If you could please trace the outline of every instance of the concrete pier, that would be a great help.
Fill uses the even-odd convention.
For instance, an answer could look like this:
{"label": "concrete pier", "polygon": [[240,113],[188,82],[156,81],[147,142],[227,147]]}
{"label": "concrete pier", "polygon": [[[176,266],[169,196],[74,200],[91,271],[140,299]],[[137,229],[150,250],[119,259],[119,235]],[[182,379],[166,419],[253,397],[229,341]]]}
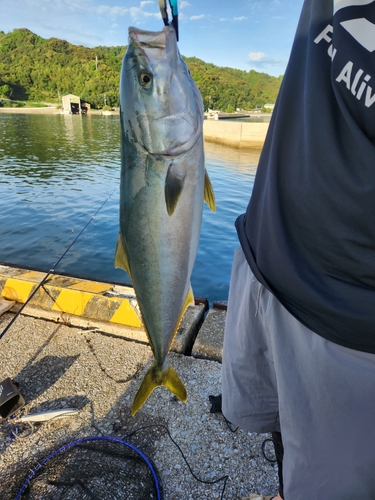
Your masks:
{"label": "concrete pier", "polygon": [[[148,343],[147,335],[142,324],[136,297],[132,287],[116,285],[60,275],[51,275],[41,288],[37,289],[47,273],[20,268],[0,265],[0,313],[8,310],[16,312],[27,303],[22,312],[24,315],[87,329],[94,329],[99,332],[134,341]],[[171,351],[188,356],[193,351],[197,357],[221,362],[226,307],[213,308],[207,316],[207,320],[214,316],[216,322],[219,317],[219,323],[214,325],[215,335],[207,337],[206,328],[202,328],[208,308],[205,299],[196,299],[195,306],[190,306],[185,312],[171,347]],[[194,345],[197,338],[199,341],[195,350]]]}
{"label": "concrete pier", "polygon": [[[277,493],[277,468],[265,458],[262,452],[265,435],[250,433],[240,429],[236,432],[227,424],[222,414],[211,412],[213,405],[211,398],[221,393],[221,360],[226,310],[225,303],[216,303],[209,311],[203,302],[187,309],[168,358],[187,388],[188,403],[179,402],[164,386],[155,390],[135,417],[131,417],[130,409],[136,393],[153,359],[152,354],[138,316],[133,288],[57,275],[53,275],[36,291],[45,274],[26,269],[0,266],[0,294],[5,312],[0,316],[0,334],[14,318],[14,313],[36,292],[1,340],[2,344],[2,361],[0,365],[0,382],[9,378],[19,384],[19,391],[25,401],[25,406],[17,411],[17,416],[74,407],[78,412],[72,416],[35,424],[33,428],[20,428],[16,438],[11,436],[12,422],[0,418],[0,462],[1,500],[13,500],[30,472],[48,456],[60,447],[79,439],[100,435],[129,440],[151,459],[158,471],[166,500],[191,500],[199,498],[238,500],[255,491],[269,495]],[[193,477],[181,455],[181,450],[195,473]],[[175,447],[165,430],[166,426],[180,448]]]}
{"label": "concrete pier", "polygon": [[269,123],[259,122],[233,122],[209,120],[205,120],[203,129],[204,133],[204,137],[206,141],[214,142],[240,148],[262,148],[269,127]]}

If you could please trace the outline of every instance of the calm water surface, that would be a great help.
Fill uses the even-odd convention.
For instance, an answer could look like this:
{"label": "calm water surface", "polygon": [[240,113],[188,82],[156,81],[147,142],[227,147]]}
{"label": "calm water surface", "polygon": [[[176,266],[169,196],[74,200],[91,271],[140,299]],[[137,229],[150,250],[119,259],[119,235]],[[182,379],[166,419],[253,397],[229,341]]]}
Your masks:
{"label": "calm water surface", "polygon": [[[114,268],[113,261],[118,232],[118,218],[120,159],[119,116],[27,115],[0,114],[0,262],[48,271],[52,267],[106,199],[113,194],[58,266],[55,272],[130,285],[130,280],[123,270]],[[233,251],[238,245],[234,224],[236,217],[245,211],[252,189],[256,168],[259,158],[259,151],[243,151],[206,142],[206,165],[216,194],[217,212],[213,214],[205,204],[200,244],[192,278],[192,284],[195,295],[206,297],[211,301],[227,299]]]}

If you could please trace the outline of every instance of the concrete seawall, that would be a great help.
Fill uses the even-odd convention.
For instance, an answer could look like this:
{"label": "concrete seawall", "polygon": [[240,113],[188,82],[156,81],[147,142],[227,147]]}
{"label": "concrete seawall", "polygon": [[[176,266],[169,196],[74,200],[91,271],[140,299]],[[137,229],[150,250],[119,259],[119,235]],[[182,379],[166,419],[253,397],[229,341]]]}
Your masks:
{"label": "concrete seawall", "polygon": [[[205,141],[213,142],[239,148],[262,149],[268,128],[269,123],[265,122],[233,122],[226,121],[204,120],[204,124],[203,128]],[[0,113],[25,114],[60,114],[60,110],[54,107],[36,108],[4,108],[0,107]],[[90,114],[101,114],[101,110],[90,110]],[[110,112],[107,114],[120,114],[117,112]]]}
{"label": "concrete seawall", "polygon": [[[52,274],[42,287],[38,287],[47,274],[43,272],[4,265],[0,265],[0,316],[7,311],[16,312],[27,303],[22,312],[25,315],[87,329],[93,329],[114,336],[137,342],[148,343],[147,335],[141,322],[137,300],[132,287],[94,281],[73,277]],[[208,312],[208,302],[204,299],[196,298],[195,304],[186,310],[172,343],[171,350],[181,354],[190,354],[193,350],[193,355],[197,358],[209,359],[221,362],[226,310],[226,302],[215,302]]]}
{"label": "concrete seawall", "polygon": [[262,148],[263,146],[269,125],[269,123],[245,122],[233,122],[223,121],[205,120],[203,129],[205,140],[212,142],[223,144],[240,148]]}

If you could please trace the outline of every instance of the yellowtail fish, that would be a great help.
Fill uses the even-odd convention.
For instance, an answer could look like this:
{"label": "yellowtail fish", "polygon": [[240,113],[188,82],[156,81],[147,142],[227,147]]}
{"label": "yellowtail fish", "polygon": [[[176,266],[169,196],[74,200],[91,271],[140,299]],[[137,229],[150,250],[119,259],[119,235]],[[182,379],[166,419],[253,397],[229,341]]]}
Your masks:
{"label": "yellowtail fish", "polygon": [[120,229],[116,252],[115,265],[124,269],[130,276],[136,295],[145,329],[155,358],[140,387],[132,406],[132,416],[138,411],[156,387],[165,386],[183,401],[187,400],[186,388],[166,358],[185,309],[195,300],[189,283],[198,247],[204,198],[211,209],[215,211],[215,199],[211,183],[205,170],[203,140],[203,105],[200,93],[178,51],[175,30],[171,25],[158,32],[142,31],[136,28],[129,28],[129,46],[122,64],[120,90],[122,161],[120,191]]}

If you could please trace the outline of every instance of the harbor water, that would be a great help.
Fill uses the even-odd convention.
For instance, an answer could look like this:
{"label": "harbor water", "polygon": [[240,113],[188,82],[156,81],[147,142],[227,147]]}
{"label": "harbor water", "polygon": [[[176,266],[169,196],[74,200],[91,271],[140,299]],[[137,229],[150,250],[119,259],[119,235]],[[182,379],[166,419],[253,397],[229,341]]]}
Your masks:
{"label": "harbor water", "polygon": [[[104,116],[9,114],[3,113],[0,117],[0,262],[16,266],[49,271],[102,205],[101,209],[56,268],[54,272],[116,283],[131,284],[124,270],[114,268],[114,255],[118,232],[118,217],[120,162],[120,129],[118,116]],[[233,253],[238,244],[234,224],[236,217],[245,211],[252,189],[260,152],[256,150],[241,150],[205,142],[206,166],[215,191],[217,211],[213,214],[205,204],[199,249],[192,277],[192,284],[195,295],[208,298],[210,302],[227,299]]]}

